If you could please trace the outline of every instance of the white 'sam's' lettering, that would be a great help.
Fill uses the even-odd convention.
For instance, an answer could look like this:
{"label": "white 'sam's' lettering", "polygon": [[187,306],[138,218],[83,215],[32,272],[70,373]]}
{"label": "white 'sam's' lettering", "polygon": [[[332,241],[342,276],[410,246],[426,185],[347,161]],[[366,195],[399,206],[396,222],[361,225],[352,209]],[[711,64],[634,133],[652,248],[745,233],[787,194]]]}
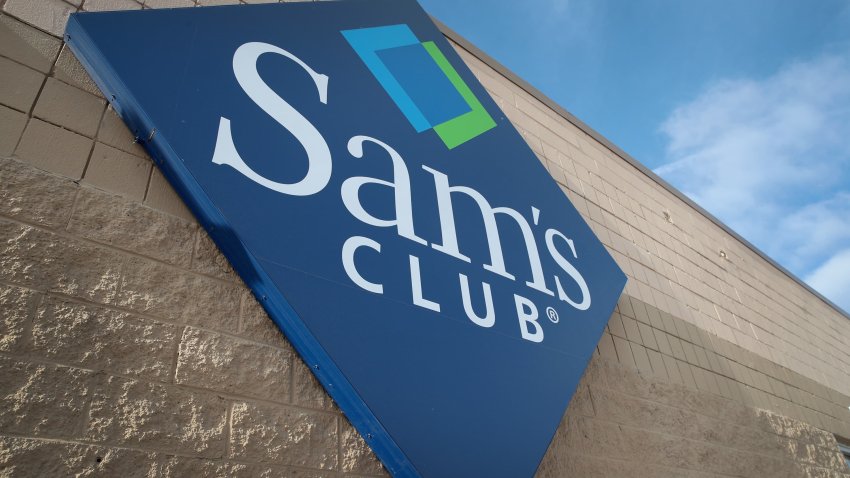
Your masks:
{"label": "white 'sam's' lettering", "polygon": [[[233,70],[238,83],[251,100],[297,139],[306,151],[308,166],[305,176],[295,183],[283,183],[270,180],[251,168],[237,151],[228,118],[220,118],[212,163],[229,166],[259,185],[282,194],[302,197],[322,193],[330,181],[333,167],[332,154],[323,136],[312,123],[268,86],[257,70],[257,60],[263,54],[276,54],[293,61],[305,71],[316,87],[319,101],[327,105],[328,76],[316,72],[292,53],[267,43],[250,42],[238,47],[233,58]],[[516,281],[516,277],[506,269],[497,216],[510,217],[522,235],[531,275],[524,286],[554,297],[581,312],[591,307],[591,293],[583,276],[556,246],[556,239],[566,244],[573,259],[579,259],[574,242],[557,229],[547,229],[544,235],[546,250],[558,266],[578,287],[580,298],[572,298],[565,292],[561,277],[553,273],[555,290],[549,289],[533,227],[519,211],[508,207],[494,207],[481,193],[470,187],[451,184],[447,175],[431,167],[421,166],[433,179],[441,231],[440,243],[430,244],[430,248],[465,263],[471,263],[471,259],[462,253],[456,229],[453,195],[471,199],[478,208],[483,220],[490,260],[482,268],[505,279]],[[370,226],[395,228],[398,236],[426,247],[429,243],[415,233],[410,173],[402,156],[387,143],[367,135],[355,135],[348,141],[347,148],[352,158],[364,159],[364,143],[372,143],[381,148],[392,163],[393,176],[392,181],[364,176],[353,176],[342,181],[340,195],[344,206],[353,217]],[[381,254],[381,244],[369,238],[353,235],[342,245],[341,258],[343,270],[355,285],[370,293],[384,294],[384,286],[374,278],[366,279],[359,273],[355,258],[361,248],[370,249],[373,254]],[[475,312],[468,276],[458,273],[458,284],[465,314],[472,323],[484,328],[491,328],[497,322],[490,283],[480,282],[485,313]],[[537,344],[545,339],[536,304],[530,300],[514,293],[515,313],[521,338]],[[379,185],[393,190],[395,216],[391,218],[379,218],[367,211],[360,200],[360,188],[365,184]],[[439,313],[442,305],[434,298],[429,299],[422,280],[420,258],[410,254],[409,263],[412,304]],[[535,226],[539,219],[539,211],[532,207]]]}

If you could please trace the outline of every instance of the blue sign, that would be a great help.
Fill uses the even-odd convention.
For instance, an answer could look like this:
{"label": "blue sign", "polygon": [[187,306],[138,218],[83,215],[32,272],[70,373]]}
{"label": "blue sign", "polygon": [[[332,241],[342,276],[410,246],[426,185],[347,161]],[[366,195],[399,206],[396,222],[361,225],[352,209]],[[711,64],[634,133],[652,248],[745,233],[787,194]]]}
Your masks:
{"label": "blue sign", "polygon": [[527,145],[421,8],[412,0],[353,1],[74,14],[68,24],[67,41],[107,97],[313,372],[385,465],[395,476],[531,476],[537,469],[626,281],[625,277]]}

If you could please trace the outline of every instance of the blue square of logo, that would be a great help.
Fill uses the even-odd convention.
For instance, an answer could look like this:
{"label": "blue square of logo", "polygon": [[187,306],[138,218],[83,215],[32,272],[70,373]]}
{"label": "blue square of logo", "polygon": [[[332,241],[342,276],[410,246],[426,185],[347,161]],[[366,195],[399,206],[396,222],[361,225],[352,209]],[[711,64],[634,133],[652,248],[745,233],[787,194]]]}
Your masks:
{"label": "blue square of logo", "polygon": [[420,43],[377,51],[376,54],[399,83],[432,127],[466,113],[472,110],[461,95]]}

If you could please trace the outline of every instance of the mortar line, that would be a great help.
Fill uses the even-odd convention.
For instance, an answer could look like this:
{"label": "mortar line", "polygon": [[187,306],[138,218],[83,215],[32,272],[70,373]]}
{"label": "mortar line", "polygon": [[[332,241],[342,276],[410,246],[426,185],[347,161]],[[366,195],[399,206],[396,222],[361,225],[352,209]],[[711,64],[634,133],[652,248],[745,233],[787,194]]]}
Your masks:
{"label": "mortar line", "polygon": [[235,464],[239,464],[251,466],[257,465],[264,466],[283,467],[289,469],[309,471],[326,471],[329,469],[315,468],[294,464],[290,464],[279,462],[267,462],[243,460],[236,458],[226,460],[212,456],[195,455],[183,452],[177,451],[172,448],[158,448],[156,447],[148,448],[123,444],[116,445],[93,441],[67,439],[63,438],[34,436],[5,431],[0,431],[0,437],[4,437],[34,441],[40,441],[44,442],[83,446],[91,448],[102,448],[118,450],[128,450],[147,454],[151,453],[160,454],[164,457],[171,456],[196,460],[205,460],[213,462],[218,461],[224,461]]}
{"label": "mortar line", "polygon": [[[624,429],[657,435],[668,438],[676,439],[674,440],[705,444],[714,447],[732,451],[746,453],[770,459],[782,459],[794,462],[797,460],[788,459],[788,455],[771,455],[756,450],[736,448],[724,445],[723,442],[716,442],[700,440],[653,429],[641,428],[635,426],[612,421],[604,418],[597,418],[583,417],[587,420],[597,420],[604,423],[617,426],[620,431]],[[800,443],[800,441],[795,439],[776,435],[776,436],[793,442]]]}
{"label": "mortar line", "polygon": [[[185,328],[187,326],[250,343],[275,350],[286,350],[286,349],[217,329],[212,328],[199,324],[189,324],[173,319],[166,319],[141,312],[131,309],[110,304],[104,304],[54,291],[44,291],[1,280],[0,283],[43,293],[47,297],[56,297],[70,302],[123,313],[128,313],[135,317]],[[788,402],[815,412],[822,413],[827,416],[840,421],[839,417],[833,417],[825,412],[812,408],[807,404],[790,401]],[[712,396],[722,400],[727,400],[745,406],[750,406],[745,403],[736,401],[723,396],[711,393]],[[711,370],[703,369],[707,372],[725,377],[731,380],[736,379],[721,374],[717,374]],[[289,396],[291,397],[294,381],[290,380]],[[623,394],[645,400],[647,400],[627,393]],[[696,392],[710,393],[709,392],[696,390]],[[831,404],[832,401],[824,400]],[[242,301],[246,300],[243,295]],[[289,402],[293,401],[290,397]]]}
{"label": "mortar line", "polygon": [[100,131],[107,108],[106,109],[106,105],[101,112],[97,126],[94,134],[92,138],[92,144],[91,144],[87,159],[80,177],[81,183],[85,177],[92,160],[94,150],[99,141],[98,140],[98,135]]}
{"label": "mortar line", "polygon": [[[231,275],[238,280],[228,279],[185,268],[165,261],[160,259],[127,249],[122,249],[111,244],[99,242],[67,231],[67,228],[61,230],[57,229],[52,229],[44,225],[16,217],[12,217],[0,214],[0,221],[5,221],[27,226],[56,235],[56,236],[116,252],[157,263],[168,268],[177,270],[197,276],[215,280],[220,283],[231,285],[238,284],[240,285],[245,284],[237,274]],[[100,192],[104,191],[81,184],[79,182],[63,177],[62,178],[75,183],[77,188],[82,189],[84,188],[95,189]],[[161,213],[160,211],[139,203],[133,203],[139,206]],[[73,206],[76,207],[76,198]],[[13,161],[17,160],[9,158]]]}
{"label": "mortar line", "polygon": [[[40,289],[35,289],[31,287],[6,280],[0,278],[0,285],[4,285],[17,288],[25,289],[44,294],[48,297],[52,297],[77,304],[116,312],[128,314],[135,319],[143,319],[179,327],[189,327],[223,336],[240,341],[279,351],[289,352],[289,347],[281,347],[223,330],[210,327],[202,324],[198,324],[183,322],[177,319],[164,318],[148,314],[132,309],[111,304],[96,302],[80,297],[69,295],[59,291]],[[286,339],[282,332],[280,332],[282,338]]]}
{"label": "mortar line", "polygon": [[193,392],[203,396],[262,405],[278,409],[283,408],[332,417],[338,416],[341,411],[312,408],[298,404],[287,403],[254,396],[238,394],[221,390],[204,388],[198,386],[180,383],[176,384],[153,380],[149,378],[124,374],[110,370],[88,368],[82,365],[65,363],[53,360],[34,354],[19,355],[8,352],[0,351],[0,357],[5,357],[16,361],[36,364],[47,365],[54,367],[74,369],[92,373],[99,373],[129,381],[150,384],[167,388],[173,388],[179,390]]}
{"label": "mortar line", "polygon": [[[621,391],[605,386],[594,386],[590,388],[596,388],[623,395],[631,399],[646,402],[697,415],[726,424],[738,426],[787,439],[795,440],[770,429],[770,431],[743,425],[736,421],[709,415],[696,410],[641,397]],[[720,395],[710,394],[721,401],[731,402],[746,408],[757,417],[759,408],[734,400],[728,399]],[[825,433],[832,434],[830,431],[821,429],[803,420],[796,419],[772,410],[761,409],[773,414],[807,424]],[[797,404],[799,406],[816,412],[818,411],[805,405]],[[686,388],[689,393],[710,393],[708,392],[701,392]],[[678,385],[669,383],[665,383],[666,385],[685,387],[684,385]],[[608,422],[611,422],[602,418],[598,419]]]}

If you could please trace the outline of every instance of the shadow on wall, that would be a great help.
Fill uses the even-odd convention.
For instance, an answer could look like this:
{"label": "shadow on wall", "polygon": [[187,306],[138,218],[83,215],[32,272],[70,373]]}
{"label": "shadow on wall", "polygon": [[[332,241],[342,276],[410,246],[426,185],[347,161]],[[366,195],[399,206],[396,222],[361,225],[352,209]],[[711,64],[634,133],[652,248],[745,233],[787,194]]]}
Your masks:
{"label": "shadow on wall", "polygon": [[622,366],[597,354],[586,372],[538,472],[538,477],[628,477],[633,478],[683,476],[696,478],[725,476],[748,477],[850,477],[833,435],[806,423],[764,410],[751,407],[707,392],[697,391],[636,369]]}

